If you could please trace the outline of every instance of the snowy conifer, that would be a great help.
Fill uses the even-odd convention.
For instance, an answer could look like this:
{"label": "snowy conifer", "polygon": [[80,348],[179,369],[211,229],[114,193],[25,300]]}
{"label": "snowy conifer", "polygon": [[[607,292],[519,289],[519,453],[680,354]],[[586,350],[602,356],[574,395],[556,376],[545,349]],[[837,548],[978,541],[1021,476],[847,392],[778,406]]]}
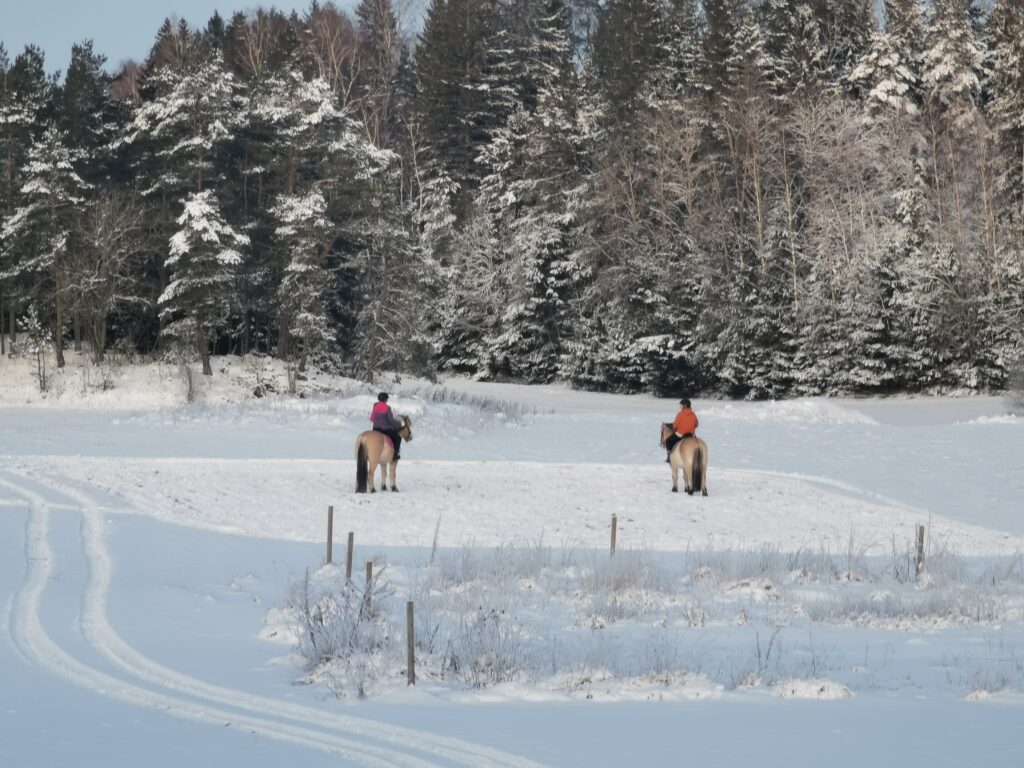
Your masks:
{"label": "snowy conifer", "polygon": [[290,326],[282,331],[297,342],[289,351],[289,361],[299,360],[301,369],[309,354],[323,349],[336,336],[327,315],[325,294],[331,284],[325,267],[327,255],[331,246],[333,226],[327,217],[327,204],[319,189],[305,194],[281,195],[271,212],[276,222],[275,239],[279,247],[290,257],[282,277],[279,290],[281,316]]}
{"label": "snowy conifer", "polygon": [[88,186],[75,170],[75,156],[66,146],[56,126],[51,124],[41,138],[31,147],[23,172],[18,206],[2,226],[2,241],[14,257],[0,279],[13,281],[28,287],[30,300],[45,308],[52,330],[58,367],[64,366],[63,348],[66,296],[66,274],[68,255],[74,233],[76,209],[83,204]]}
{"label": "snowy conifer", "polygon": [[202,359],[204,375],[212,375],[209,348],[225,325],[234,301],[233,281],[236,269],[243,259],[243,251],[249,244],[249,238],[236,232],[223,218],[218,200],[211,190],[189,193],[185,200],[183,213],[176,219],[178,229],[170,240],[169,253],[164,265],[170,274],[170,282],[158,300],[162,317],[165,321],[164,334],[194,343]]}

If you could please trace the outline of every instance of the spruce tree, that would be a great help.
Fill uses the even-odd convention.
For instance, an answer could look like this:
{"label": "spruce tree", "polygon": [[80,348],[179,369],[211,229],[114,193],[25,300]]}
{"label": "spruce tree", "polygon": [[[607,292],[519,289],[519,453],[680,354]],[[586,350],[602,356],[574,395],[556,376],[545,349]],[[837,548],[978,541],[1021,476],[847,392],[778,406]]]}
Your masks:
{"label": "spruce tree", "polygon": [[998,180],[1002,215],[1018,231],[1024,229],[1024,126],[1024,0],[1000,0],[993,9],[988,28],[990,77],[989,82],[990,101],[987,108],[1000,156]]}
{"label": "spruce tree", "polygon": [[670,54],[668,47],[662,3],[657,0],[610,0],[599,14],[592,56],[597,82],[609,109],[609,115],[616,124],[627,126],[631,124],[638,111],[658,86]]}
{"label": "spruce tree", "polygon": [[28,298],[39,307],[45,307],[54,343],[58,367],[64,367],[63,345],[68,298],[66,276],[68,258],[75,232],[76,209],[83,204],[88,186],[75,171],[76,156],[65,144],[57,127],[51,123],[40,139],[32,145],[24,168],[18,206],[3,225],[2,236],[5,246],[19,256],[4,274],[5,278],[28,288]]}
{"label": "spruce tree", "polygon": [[288,363],[298,362],[300,370],[304,369],[309,354],[321,351],[336,337],[327,313],[325,295],[331,283],[326,267],[327,255],[331,247],[333,226],[327,217],[327,204],[319,189],[305,194],[283,194],[270,212],[277,224],[274,235],[278,245],[290,258],[284,269],[279,289],[281,316],[289,323],[289,327],[281,330],[294,340],[288,351]]}
{"label": "spruce tree", "polygon": [[210,360],[211,346],[225,327],[234,302],[233,294],[235,271],[243,260],[243,253],[249,243],[248,237],[235,231],[222,217],[219,202],[212,190],[191,192],[184,200],[184,211],[176,220],[178,229],[171,238],[165,265],[171,279],[158,301],[164,323],[163,334],[195,345],[202,361],[204,375],[213,375]]}
{"label": "spruce tree", "polygon": [[[3,69],[0,85],[0,161],[3,167],[0,199],[3,203],[0,215],[9,221],[22,202],[21,188],[24,178],[24,171],[33,143],[41,136],[51,112],[53,84],[46,74],[42,52],[36,47],[30,45],[9,64],[5,55],[0,57],[0,65]],[[11,342],[16,341],[16,311],[28,302],[32,286],[18,279],[18,264],[24,259],[32,259],[34,254],[21,248],[18,243],[0,241],[0,311],[6,310]]]}

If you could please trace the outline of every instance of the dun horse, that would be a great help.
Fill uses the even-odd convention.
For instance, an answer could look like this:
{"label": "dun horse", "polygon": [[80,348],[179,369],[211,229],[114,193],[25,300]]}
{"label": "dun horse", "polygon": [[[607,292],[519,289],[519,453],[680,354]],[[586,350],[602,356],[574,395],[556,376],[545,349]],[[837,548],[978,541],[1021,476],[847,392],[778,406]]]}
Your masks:
{"label": "dun horse", "polygon": [[[684,491],[691,496],[696,491],[700,491],[704,497],[708,495],[707,480],[708,448],[704,441],[696,437],[686,437],[676,443],[669,457],[671,467],[673,484],[672,491],[678,492],[678,478],[679,468],[683,467],[684,477]],[[660,444],[664,449],[667,440],[673,433],[673,424],[663,424],[661,428],[661,437]]]}
{"label": "dun horse", "polygon": [[[369,493],[375,493],[375,476],[378,465],[381,469],[381,492],[387,491],[387,471],[390,464],[390,491],[398,491],[396,483],[396,471],[397,463],[394,459],[394,448],[390,439],[380,432],[374,431],[365,431],[358,436],[355,447],[356,451],[356,493],[365,493],[369,483]],[[399,434],[404,441],[412,441],[411,420],[406,416],[399,416],[400,425]]]}

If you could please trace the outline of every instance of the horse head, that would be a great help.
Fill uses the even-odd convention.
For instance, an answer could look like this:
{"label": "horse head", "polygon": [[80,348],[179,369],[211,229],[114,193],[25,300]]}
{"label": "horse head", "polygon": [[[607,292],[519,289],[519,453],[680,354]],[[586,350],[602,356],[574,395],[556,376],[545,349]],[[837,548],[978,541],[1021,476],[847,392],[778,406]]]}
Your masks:
{"label": "horse head", "polygon": [[664,423],[661,425],[660,438],[660,447],[665,448],[667,439],[673,432],[673,428],[672,424],[668,423]]}
{"label": "horse head", "polygon": [[411,419],[407,416],[399,416],[399,421],[401,425],[399,433],[403,440],[407,441],[411,441],[413,438],[411,426],[412,426]]}

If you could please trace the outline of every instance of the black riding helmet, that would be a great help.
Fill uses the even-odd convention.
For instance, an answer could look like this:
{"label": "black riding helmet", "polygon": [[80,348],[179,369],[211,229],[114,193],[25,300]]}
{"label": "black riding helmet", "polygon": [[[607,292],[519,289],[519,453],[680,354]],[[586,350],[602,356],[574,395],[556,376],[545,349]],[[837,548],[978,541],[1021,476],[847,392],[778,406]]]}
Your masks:
{"label": "black riding helmet", "polygon": [[680,400],[680,404],[687,408],[691,408],[691,401],[687,398],[683,398]]}
{"label": "black riding helmet", "polygon": [[382,393],[379,393],[377,398],[379,402],[387,402],[389,398],[388,394],[384,392],[380,392]]}

